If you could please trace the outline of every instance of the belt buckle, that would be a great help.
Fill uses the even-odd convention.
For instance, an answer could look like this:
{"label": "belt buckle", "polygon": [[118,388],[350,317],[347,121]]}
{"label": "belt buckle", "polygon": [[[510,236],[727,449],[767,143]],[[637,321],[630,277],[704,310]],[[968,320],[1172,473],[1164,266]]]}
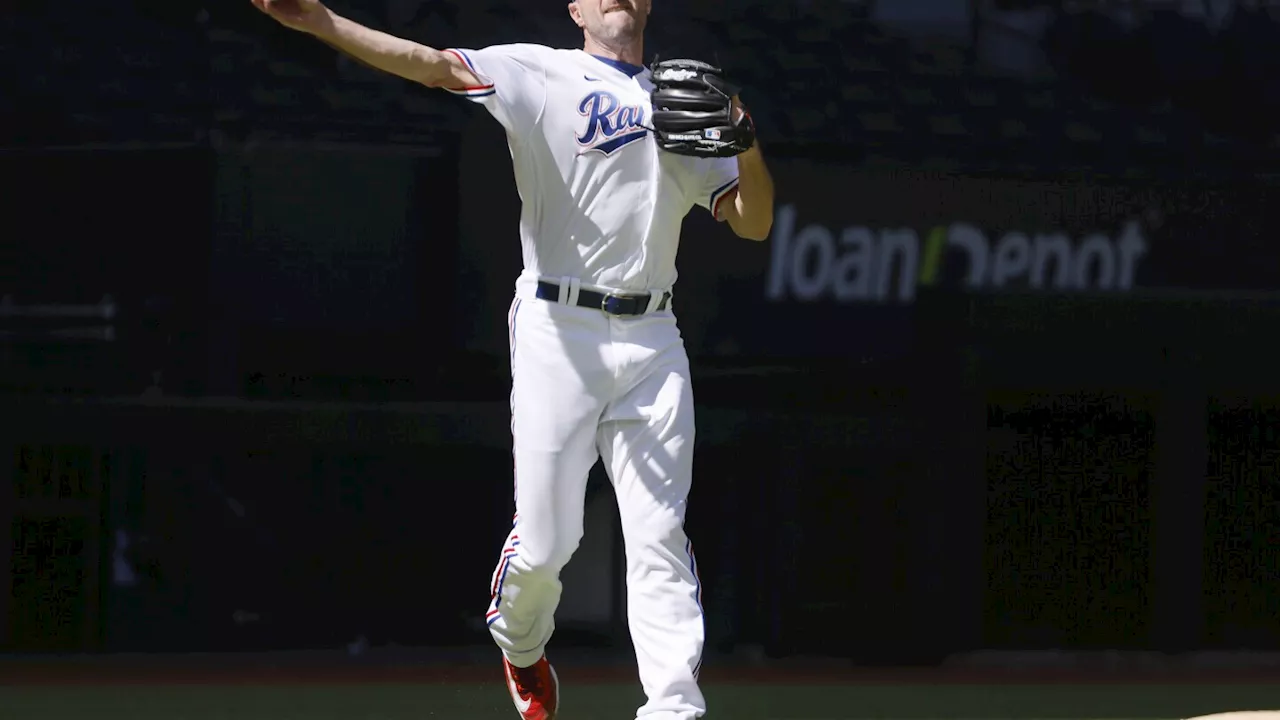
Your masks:
{"label": "belt buckle", "polygon": [[606,293],[603,297],[600,309],[607,314],[614,315],[620,315],[622,314],[615,309],[615,301],[620,301],[622,298],[611,293]]}
{"label": "belt buckle", "polygon": [[603,297],[600,309],[607,314],[618,316],[629,314],[640,314],[638,313],[623,313],[618,306],[625,301],[634,301],[642,296],[636,295],[628,296],[622,295],[618,295],[611,293],[607,293]]}

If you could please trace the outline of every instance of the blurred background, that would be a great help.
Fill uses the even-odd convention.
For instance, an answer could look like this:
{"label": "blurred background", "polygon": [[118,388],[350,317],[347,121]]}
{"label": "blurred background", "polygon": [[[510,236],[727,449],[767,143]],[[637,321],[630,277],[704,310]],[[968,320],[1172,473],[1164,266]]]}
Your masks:
{"label": "blurred background", "polygon": [[[656,0],[647,53],[713,59],[743,84],[778,186],[777,221],[769,243],[743,243],[698,211],[685,224],[675,305],[694,366],[700,429],[688,531],[700,547],[711,655],[726,661],[818,657],[858,667],[1020,662],[1078,653],[1169,660],[1197,653],[1280,652],[1280,387],[1279,218],[1277,214],[1280,12],[1270,3],[1223,0],[1072,2],[997,0]],[[356,656],[389,648],[492,650],[480,620],[511,507],[505,313],[519,264],[518,203],[501,128],[472,104],[374,72],[261,17],[247,0],[46,4],[13,0],[3,6],[0,303],[0,654],[328,650]],[[581,41],[561,4],[499,0],[334,0],[334,9],[358,21],[441,48],[530,41],[570,47]],[[601,475],[592,483],[585,546],[567,570],[556,647],[629,658],[615,506]]]}

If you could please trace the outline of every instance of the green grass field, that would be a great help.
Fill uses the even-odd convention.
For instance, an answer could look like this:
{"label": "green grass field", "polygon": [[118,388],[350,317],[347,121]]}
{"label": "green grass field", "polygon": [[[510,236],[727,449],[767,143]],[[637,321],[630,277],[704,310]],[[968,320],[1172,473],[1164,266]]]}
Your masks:
{"label": "green grass field", "polygon": [[[1174,719],[1229,710],[1280,708],[1280,685],[811,685],[719,685],[706,687],[711,720],[869,720],[875,718],[913,720],[1023,720],[1046,719],[1111,720]],[[500,682],[445,684],[317,684],[284,682],[270,685],[0,685],[0,720],[420,720],[427,717],[463,720],[516,720]],[[601,683],[573,685],[566,677],[563,720],[631,720],[642,697],[634,684]]]}

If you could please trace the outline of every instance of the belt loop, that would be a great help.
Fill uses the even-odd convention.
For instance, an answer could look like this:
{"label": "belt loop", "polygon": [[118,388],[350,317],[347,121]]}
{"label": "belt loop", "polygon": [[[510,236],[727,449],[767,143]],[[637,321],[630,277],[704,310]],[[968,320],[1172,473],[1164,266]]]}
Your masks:
{"label": "belt loop", "polygon": [[644,311],[644,314],[648,314],[656,311],[661,300],[662,296],[661,291],[653,290],[648,291],[649,296],[647,305]]}
{"label": "belt loop", "polygon": [[575,306],[578,304],[581,287],[581,281],[577,278],[564,277],[561,281],[561,285],[562,293],[566,293],[565,302],[570,305]]}
{"label": "belt loop", "polygon": [[563,277],[559,279],[557,285],[558,295],[556,301],[560,304],[568,304],[569,285],[568,278]]}
{"label": "belt loop", "polygon": [[670,297],[670,291],[661,289],[649,290],[649,301],[645,314],[666,310],[668,306],[668,301]]}

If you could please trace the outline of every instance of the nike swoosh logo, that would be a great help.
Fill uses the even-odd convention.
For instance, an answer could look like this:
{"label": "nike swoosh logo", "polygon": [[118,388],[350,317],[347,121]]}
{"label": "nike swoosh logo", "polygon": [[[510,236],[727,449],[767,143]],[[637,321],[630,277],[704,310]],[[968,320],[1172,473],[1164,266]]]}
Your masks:
{"label": "nike swoosh logo", "polygon": [[526,699],[521,696],[509,672],[508,671],[507,676],[508,684],[512,698],[517,709],[522,715],[528,712],[531,706],[532,698]]}
{"label": "nike swoosh logo", "polygon": [[593,78],[589,76],[585,75],[584,74],[584,79],[590,82],[601,82],[601,80],[597,78]]}

